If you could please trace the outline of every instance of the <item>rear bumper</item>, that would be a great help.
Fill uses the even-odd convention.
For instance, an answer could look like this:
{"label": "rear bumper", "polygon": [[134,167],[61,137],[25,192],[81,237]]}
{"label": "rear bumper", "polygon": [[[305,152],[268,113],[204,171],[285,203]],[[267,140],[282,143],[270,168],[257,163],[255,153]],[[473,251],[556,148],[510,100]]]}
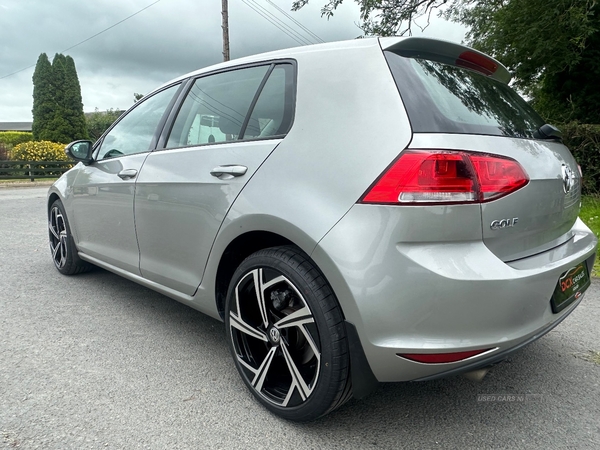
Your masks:
{"label": "rear bumper", "polygon": [[426,376],[412,381],[427,381],[460,374],[467,372],[472,371],[491,366],[504,360],[518,350],[542,337],[561,323],[575,308],[583,299],[583,295],[578,301],[573,304],[569,311],[562,315],[556,320],[519,343],[502,351],[495,351],[484,357],[476,358],[472,361],[461,364],[459,367],[451,368],[445,371],[437,372],[433,375]]}
{"label": "rear bumper", "polygon": [[[507,264],[495,256],[476,235],[474,241],[428,242],[407,239],[406,223],[389,219],[390,215],[384,206],[356,205],[319,244],[312,257],[323,271],[337,295],[347,320],[355,325],[370,368],[379,382],[404,381],[433,378],[485,366],[505,357],[509,353],[539,338],[563,320],[585,296],[556,315],[551,311],[550,300],[559,276],[574,264],[587,260],[591,270],[598,240],[579,219],[572,228],[573,238],[560,246],[546,252]],[[465,351],[486,348],[495,350],[456,363],[424,364],[398,357],[397,353],[440,353]],[[417,230],[411,235],[422,236]]]}

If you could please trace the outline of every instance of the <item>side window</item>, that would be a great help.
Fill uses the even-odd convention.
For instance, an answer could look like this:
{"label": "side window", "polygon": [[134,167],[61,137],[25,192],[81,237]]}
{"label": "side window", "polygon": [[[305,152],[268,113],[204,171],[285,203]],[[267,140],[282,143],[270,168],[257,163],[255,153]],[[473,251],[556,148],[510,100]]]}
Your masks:
{"label": "side window", "polygon": [[165,89],[142,101],[116,124],[112,130],[105,136],[99,149],[97,159],[101,160],[119,156],[145,152],[149,150],[153,138],[157,127],[165,111],[180,85],[175,85]]}
{"label": "side window", "polygon": [[237,140],[250,106],[261,83],[270,66],[266,65],[220,73],[197,79],[188,94],[177,116],[167,143],[167,148],[180,147]]}
{"label": "side window", "polygon": [[[167,148],[182,147],[232,141],[240,139],[240,132],[259,87],[271,66],[265,65],[215,74],[197,80],[184,101],[167,142]],[[242,139],[251,139],[281,135],[288,132],[292,122],[294,107],[294,67],[291,63],[277,64],[269,75],[250,114]]]}
{"label": "side window", "polygon": [[265,137],[282,135],[288,132],[292,122],[294,102],[294,68],[292,64],[281,64],[276,66],[270,75],[260,94],[259,98],[252,112],[244,138],[259,137]]}

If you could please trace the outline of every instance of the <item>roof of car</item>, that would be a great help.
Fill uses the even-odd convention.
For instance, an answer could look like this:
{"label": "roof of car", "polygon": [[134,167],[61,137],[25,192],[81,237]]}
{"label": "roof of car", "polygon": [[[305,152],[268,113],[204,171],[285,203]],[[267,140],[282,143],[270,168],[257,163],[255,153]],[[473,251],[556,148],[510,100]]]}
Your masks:
{"label": "roof of car", "polygon": [[171,83],[175,81],[208,72],[216,71],[224,68],[257,62],[267,60],[286,58],[292,58],[301,54],[329,50],[379,46],[378,38],[365,38],[363,39],[358,39],[332,42],[294,47],[257,54],[247,56],[216,64],[199,69],[178,77],[170,82]]}
{"label": "roof of car", "polygon": [[[252,55],[216,64],[190,72],[174,79],[163,85],[165,86],[190,77],[227,68],[261,61],[295,57],[302,54],[323,51],[341,49],[363,48],[376,46],[386,50],[394,51],[399,50],[413,51],[421,57],[434,58],[441,55],[446,59],[441,62],[452,63],[459,60],[461,55],[468,53],[484,58],[490,62],[494,69],[492,73],[484,73],[504,83],[510,82],[511,76],[507,69],[499,62],[487,55],[471,48],[455,43],[438,39],[419,37],[387,37],[383,38],[373,37],[294,47]],[[476,70],[477,68],[461,65],[465,67]],[[473,65],[470,61],[466,63]]]}

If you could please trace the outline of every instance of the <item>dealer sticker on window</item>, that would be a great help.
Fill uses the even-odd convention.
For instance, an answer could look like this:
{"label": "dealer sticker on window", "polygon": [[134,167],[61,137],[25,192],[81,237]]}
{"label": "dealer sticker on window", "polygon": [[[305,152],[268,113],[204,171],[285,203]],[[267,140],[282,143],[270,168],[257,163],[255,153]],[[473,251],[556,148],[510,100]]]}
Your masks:
{"label": "dealer sticker on window", "polygon": [[590,286],[590,280],[586,263],[585,261],[571,268],[560,276],[558,282],[551,300],[552,312],[558,313],[581,296],[586,289]]}

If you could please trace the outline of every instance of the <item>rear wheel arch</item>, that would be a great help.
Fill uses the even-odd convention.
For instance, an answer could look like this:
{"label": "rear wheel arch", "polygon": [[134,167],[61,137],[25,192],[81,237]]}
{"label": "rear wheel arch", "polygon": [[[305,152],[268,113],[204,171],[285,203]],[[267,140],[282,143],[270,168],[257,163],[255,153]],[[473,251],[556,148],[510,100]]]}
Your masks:
{"label": "rear wheel arch", "polygon": [[237,237],[232,241],[228,245],[222,254],[219,263],[216,275],[215,284],[215,296],[216,306],[221,319],[224,319],[225,302],[230,282],[234,273],[239,266],[247,257],[256,252],[265,248],[288,245],[295,245],[292,241],[276,233],[256,230],[245,233]]}

